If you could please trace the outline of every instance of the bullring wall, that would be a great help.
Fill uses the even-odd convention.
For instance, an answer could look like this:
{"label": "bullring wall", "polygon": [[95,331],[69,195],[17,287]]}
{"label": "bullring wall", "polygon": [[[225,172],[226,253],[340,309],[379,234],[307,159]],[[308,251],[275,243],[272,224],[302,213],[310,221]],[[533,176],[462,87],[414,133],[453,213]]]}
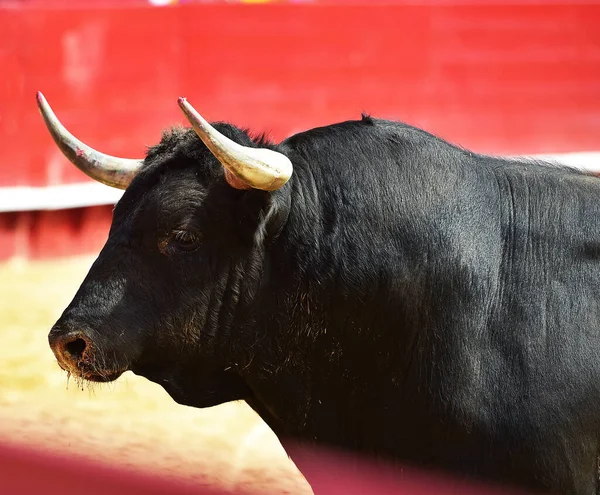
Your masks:
{"label": "bullring wall", "polygon": [[67,127],[85,142],[109,154],[137,157],[160,138],[161,129],[184,122],[175,100],[183,94],[210,120],[229,120],[257,131],[267,130],[275,140],[308,128],[357,117],[362,110],[379,117],[402,119],[478,152],[512,154],[555,154],[589,152],[582,155],[567,155],[567,159],[588,167],[600,166],[600,63],[600,5],[583,2],[534,6],[523,0],[510,6],[438,1],[353,2],[317,1],[300,4],[277,2],[255,5],[187,2],[160,8],[141,1],[93,0],[74,2],[25,0],[0,3],[0,144],[0,260],[13,257],[44,258],[97,252],[106,238],[112,207],[121,192],[93,183],[64,159],[47,133],[35,105],[35,91],[41,90]]}

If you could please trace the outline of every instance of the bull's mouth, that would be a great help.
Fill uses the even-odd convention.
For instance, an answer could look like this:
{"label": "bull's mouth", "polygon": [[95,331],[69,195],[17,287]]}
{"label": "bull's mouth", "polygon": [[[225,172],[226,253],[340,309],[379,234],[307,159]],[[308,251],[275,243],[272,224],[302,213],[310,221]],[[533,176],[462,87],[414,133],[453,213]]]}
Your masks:
{"label": "bull's mouth", "polygon": [[78,375],[84,380],[92,382],[103,383],[111,382],[116,380],[122,375],[125,370],[122,371],[110,372],[97,373],[99,372],[94,372],[90,373],[88,372]]}
{"label": "bull's mouth", "polygon": [[112,370],[102,370],[95,367],[90,368],[88,363],[82,364],[74,368],[63,365],[59,360],[58,363],[59,367],[67,372],[69,377],[72,376],[77,380],[82,380],[90,382],[103,383],[111,382],[116,380],[128,369]]}

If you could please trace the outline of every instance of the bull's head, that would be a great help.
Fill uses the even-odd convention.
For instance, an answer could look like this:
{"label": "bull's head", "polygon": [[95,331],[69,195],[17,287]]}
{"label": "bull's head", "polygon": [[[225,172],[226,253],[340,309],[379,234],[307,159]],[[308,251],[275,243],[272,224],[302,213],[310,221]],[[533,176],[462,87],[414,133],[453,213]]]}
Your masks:
{"label": "bull's head", "polygon": [[287,215],[289,191],[279,190],[291,177],[292,165],[287,156],[251,139],[247,133],[227,124],[210,125],[181,97],[178,103],[194,129],[173,130],[141,160],[116,158],[98,152],[78,140],[61,125],[42,95],[38,93],[38,105],[51,135],[66,157],[85,173],[102,183],[126,190],[115,208],[108,240],[77,293],[49,334],[49,343],[61,367],[79,378],[99,382],[116,380],[127,369],[161,384],[177,401],[196,406],[208,406],[245,397],[250,392],[235,370],[243,359],[232,358],[236,348],[230,333],[240,322],[258,287],[262,268],[261,251],[268,237],[280,229]]}

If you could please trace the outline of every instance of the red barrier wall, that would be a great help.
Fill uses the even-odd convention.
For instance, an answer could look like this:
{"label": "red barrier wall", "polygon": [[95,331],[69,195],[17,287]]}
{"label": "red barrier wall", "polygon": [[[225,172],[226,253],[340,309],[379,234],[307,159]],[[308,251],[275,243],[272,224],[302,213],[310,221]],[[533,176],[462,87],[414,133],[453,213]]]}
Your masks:
{"label": "red barrier wall", "polygon": [[[212,495],[241,494],[251,495],[250,491],[227,492],[219,488],[196,485],[159,473],[135,472],[118,467],[118,459],[110,466],[72,458],[37,450],[0,443],[0,477],[3,494],[34,495],[107,495],[157,495],[161,494],[182,495]],[[516,495],[525,493],[474,483],[468,483],[408,468],[402,470],[376,464],[363,459],[326,450],[295,446],[293,458],[298,458],[316,495]],[[274,485],[269,493],[274,494],[282,493]]]}
{"label": "red barrier wall", "polygon": [[[229,121],[258,130],[269,130],[275,139],[314,126],[356,117],[364,110],[378,116],[403,119],[477,151],[507,153],[547,153],[599,149],[600,130],[600,5],[571,3],[544,5],[450,5],[445,2],[396,2],[390,5],[348,4],[207,5],[195,4],[158,8],[142,4],[132,6],[104,1],[97,7],[49,8],[37,2],[19,2],[20,8],[0,8],[0,64],[4,76],[0,80],[0,189],[18,185],[44,187],[88,180],[62,157],[45,130],[35,107],[34,92],[42,90],[68,128],[91,145],[114,155],[142,156],[146,145],[157,142],[162,129],[182,120],[175,98],[184,94],[208,119]],[[98,242],[80,244],[76,234],[63,250],[61,241],[35,244],[44,214],[34,215],[29,255],[46,256],[84,251]],[[8,225],[32,225],[29,220],[12,221],[10,217],[0,219],[0,235],[5,240],[0,259],[22,251],[21,243]],[[109,217],[104,208],[91,215],[104,233]],[[90,195],[90,204],[109,202]],[[56,195],[62,201],[66,197],[58,188]],[[86,215],[64,213],[63,218]]]}

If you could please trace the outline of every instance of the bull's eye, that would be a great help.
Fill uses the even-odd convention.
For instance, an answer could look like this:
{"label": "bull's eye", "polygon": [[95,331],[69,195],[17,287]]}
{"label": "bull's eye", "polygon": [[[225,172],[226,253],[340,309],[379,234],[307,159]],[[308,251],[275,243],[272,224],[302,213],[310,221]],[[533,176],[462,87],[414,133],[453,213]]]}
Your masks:
{"label": "bull's eye", "polygon": [[192,251],[197,248],[200,244],[201,239],[198,233],[185,230],[174,230],[172,234],[169,244],[173,247],[185,251]]}

